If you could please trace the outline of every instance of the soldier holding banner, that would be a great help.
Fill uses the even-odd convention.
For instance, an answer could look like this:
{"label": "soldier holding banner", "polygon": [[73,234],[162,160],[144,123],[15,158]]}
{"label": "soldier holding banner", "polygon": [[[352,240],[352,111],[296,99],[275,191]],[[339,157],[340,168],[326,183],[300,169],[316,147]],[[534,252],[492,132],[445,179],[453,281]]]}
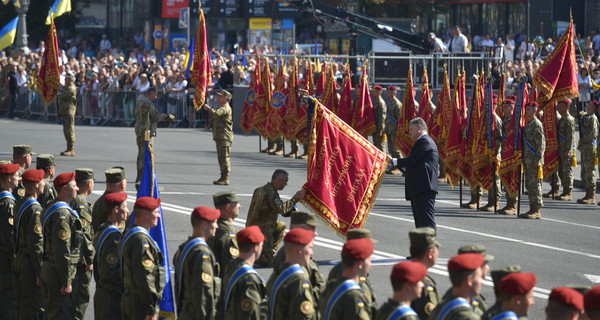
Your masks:
{"label": "soldier holding banner", "polygon": [[525,219],[541,219],[541,208],[543,204],[540,179],[541,179],[540,172],[542,172],[542,167],[544,159],[545,145],[545,138],[543,128],[541,121],[537,119],[536,114],[538,107],[538,102],[527,102],[525,115],[526,123],[523,134],[523,140],[524,144],[523,153],[523,160],[525,168],[525,186],[529,195],[530,210],[519,216]]}
{"label": "soldier holding banner", "polygon": [[[157,92],[155,87],[150,87],[145,94],[138,94],[135,112],[135,117],[136,121],[135,124],[136,142],[138,147],[137,164],[137,174],[135,182],[140,182],[142,176],[144,165],[145,142],[147,138],[151,142],[156,135],[156,130],[159,119],[159,114],[153,102],[156,100]],[[146,138],[146,133],[149,129],[149,136]]]}
{"label": "soldier holding banner", "polygon": [[[506,141],[511,133],[514,134],[513,129],[514,126],[513,121],[513,116],[516,102],[512,99],[505,99],[502,105],[503,111],[502,130],[502,134],[504,142],[502,146],[502,150],[504,151],[506,147]],[[517,203],[518,195],[511,196],[507,191],[506,195],[507,201],[506,206],[499,210],[498,209],[498,213],[508,215],[515,215],[517,212]]]}

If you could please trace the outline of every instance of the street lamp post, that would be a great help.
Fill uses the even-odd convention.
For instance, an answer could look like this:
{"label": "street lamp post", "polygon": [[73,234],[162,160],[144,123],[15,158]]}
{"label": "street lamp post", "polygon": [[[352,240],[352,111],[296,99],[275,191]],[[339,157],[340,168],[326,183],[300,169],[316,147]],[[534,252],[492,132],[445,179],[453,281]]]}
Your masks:
{"label": "street lamp post", "polygon": [[26,48],[28,44],[27,37],[28,37],[26,25],[26,16],[30,2],[30,0],[20,0],[20,8],[15,8],[18,15],[18,24],[16,44],[17,48],[21,49]]}

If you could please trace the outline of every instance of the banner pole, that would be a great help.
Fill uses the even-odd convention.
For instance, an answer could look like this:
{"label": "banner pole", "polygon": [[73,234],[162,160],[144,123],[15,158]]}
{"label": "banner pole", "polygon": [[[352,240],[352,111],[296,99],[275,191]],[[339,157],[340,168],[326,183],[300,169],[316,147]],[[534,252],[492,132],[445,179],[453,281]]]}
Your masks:
{"label": "banner pole", "polygon": [[[518,167],[520,168],[519,171],[520,172],[519,177],[519,186],[518,190],[521,191],[522,191],[523,183],[522,184],[523,178],[523,166],[522,164]],[[520,214],[521,195],[522,195],[523,192],[518,192],[517,197],[517,218],[519,218]]]}
{"label": "banner pole", "polygon": [[462,207],[463,201],[463,180],[462,175],[459,180],[459,207]]}
{"label": "banner pole", "polygon": [[493,173],[494,171],[493,177],[494,181],[493,185],[494,197],[494,214],[497,214],[499,198],[497,194],[498,192],[497,184],[495,182],[497,178],[497,163],[495,160],[493,163]]}

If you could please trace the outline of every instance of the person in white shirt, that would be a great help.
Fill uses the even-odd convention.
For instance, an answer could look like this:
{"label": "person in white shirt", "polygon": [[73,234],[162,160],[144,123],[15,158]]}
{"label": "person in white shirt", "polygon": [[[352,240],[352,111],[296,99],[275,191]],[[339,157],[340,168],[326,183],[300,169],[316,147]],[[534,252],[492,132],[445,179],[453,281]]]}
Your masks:
{"label": "person in white shirt", "polygon": [[447,49],[445,45],[440,38],[437,37],[435,33],[431,32],[430,34],[429,32],[429,42],[432,44],[433,48],[433,52],[447,52]]}
{"label": "person in white shirt", "polygon": [[514,34],[509,34],[507,37],[505,48],[505,60],[508,61],[513,61],[514,59],[514,53],[515,47]]}
{"label": "person in white shirt", "polygon": [[448,45],[448,51],[453,53],[468,52],[468,40],[465,35],[464,36],[461,32],[461,28],[459,26],[455,26],[452,30],[453,37],[451,39]]}

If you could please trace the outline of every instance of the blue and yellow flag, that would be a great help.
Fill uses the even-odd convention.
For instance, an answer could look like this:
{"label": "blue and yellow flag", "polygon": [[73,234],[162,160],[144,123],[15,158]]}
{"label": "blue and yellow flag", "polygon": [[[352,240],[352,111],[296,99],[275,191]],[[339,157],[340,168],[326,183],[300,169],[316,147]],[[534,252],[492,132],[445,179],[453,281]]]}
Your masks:
{"label": "blue and yellow flag", "polygon": [[16,36],[18,22],[18,18],[15,18],[11,21],[5,26],[0,30],[0,50],[2,50],[12,45]]}
{"label": "blue and yellow flag", "polygon": [[195,38],[191,36],[191,41],[190,41],[188,50],[187,50],[185,59],[184,64],[186,69],[185,73],[185,77],[186,79],[190,79],[190,73],[192,70],[194,54],[195,46]]}
{"label": "blue and yellow flag", "polygon": [[56,0],[50,9],[46,20],[46,25],[50,25],[51,24],[51,20],[64,14],[64,13],[71,12],[71,0]]}
{"label": "blue and yellow flag", "polygon": [[[159,313],[159,319],[175,319],[175,307],[171,282],[171,276],[168,249],[167,244],[163,210],[161,205],[159,208],[160,217],[158,225],[150,229],[149,233],[160,249],[165,257],[163,265],[166,269],[166,285],[162,295],[162,299],[159,303],[160,310]],[[154,169],[154,158],[153,149],[149,141],[145,141],[145,145],[144,168],[137,196],[137,198],[148,196],[149,197],[160,198],[158,183]],[[131,221],[136,221],[133,216]]]}

